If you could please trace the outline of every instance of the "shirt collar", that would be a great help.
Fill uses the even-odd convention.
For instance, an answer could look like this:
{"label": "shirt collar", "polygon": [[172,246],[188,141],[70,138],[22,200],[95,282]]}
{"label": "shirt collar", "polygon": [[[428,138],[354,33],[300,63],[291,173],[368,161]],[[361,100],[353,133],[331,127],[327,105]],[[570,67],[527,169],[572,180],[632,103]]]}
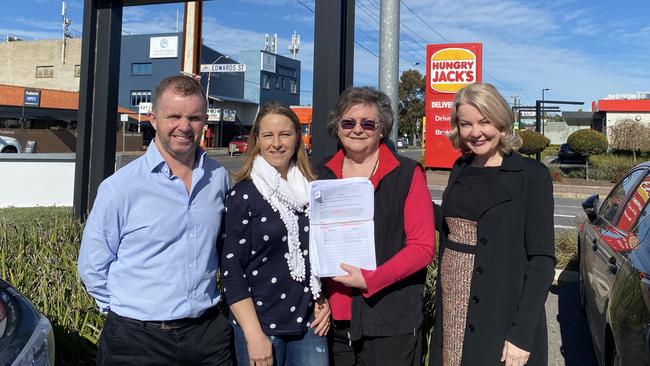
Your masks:
{"label": "shirt collar", "polygon": [[[370,179],[374,186],[376,187],[383,178],[385,176],[401,164],[399,162],[390,149],[382,142],[379,147],[379,159],[376,171],[375,172]],[[344,150],[341,149],[324,165],[334,173],[337,179],[342,178],[343,161],[345,156]]]}

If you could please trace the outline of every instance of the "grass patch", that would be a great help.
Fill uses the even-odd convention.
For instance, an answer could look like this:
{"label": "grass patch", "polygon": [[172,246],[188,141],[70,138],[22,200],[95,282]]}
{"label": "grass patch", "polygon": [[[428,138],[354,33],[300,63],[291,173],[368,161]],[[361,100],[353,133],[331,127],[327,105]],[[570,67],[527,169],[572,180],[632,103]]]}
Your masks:
{"label": "grass patch", "polygon": [[39,207],[35,208],[12,208],[0,209],[0,275],[28,297],[38,310],[48,317],[52,324],[55,336],[57,365],[95,365],[96,344],[103,325],[103,317],[98,311],[94,300],[85,292],[77,275],[77,259],[83,226],[73,215],[70,208],[52,207]]}
{"label": "grass patch", "polygon": [[555,247],[557,263],[556,266],[557,269],[578,270],[578,258],[577,235],[578,237],[577,229],[565,229],[556,233],[555,242]]}

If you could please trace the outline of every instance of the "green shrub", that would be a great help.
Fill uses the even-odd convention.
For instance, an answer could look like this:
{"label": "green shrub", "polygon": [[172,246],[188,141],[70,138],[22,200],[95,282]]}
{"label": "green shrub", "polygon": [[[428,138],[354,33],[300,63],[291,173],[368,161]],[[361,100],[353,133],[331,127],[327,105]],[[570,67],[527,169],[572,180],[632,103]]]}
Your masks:
{"label": "green shrub", "polygon": [[54,329],[57,365],[90,365],[95,363],[96,343],[103,324],[103,316],[98,312],[94,300],[86,294],[77,275],[77,259],[83,225],[73,217],[69,208],[38,207],[40,208],[14,208],[0,209],[0,275],[28,297],[38,310],[48,317]]}
{"label": "green shrub", "polygon": [[604,153],[608,147],[607,137],[598,131],[591,129],[582,129],[572,133],[567,140],[568,145],[571,150],[586,157]]}
{"label": "green shrub", "polygon": [[[604,153],[608,147],[608,141],[606,136],[596,130],[590,129],[581,129],[573,133],[568,137],[567,142],[568,145],[571,150],[588,158],[588,157]],[[585,178],[589,180],[589,160],[587,159],[586,163]]]}
{"label": "green shrub", "polygon": [[522,131],[518,132],[522,140],[522,145],[519,149],[519,152],[526,155],[531,155],[539,153],[543,151],[550,144],[550,140],[541,134],[531,129],[529,129]]}

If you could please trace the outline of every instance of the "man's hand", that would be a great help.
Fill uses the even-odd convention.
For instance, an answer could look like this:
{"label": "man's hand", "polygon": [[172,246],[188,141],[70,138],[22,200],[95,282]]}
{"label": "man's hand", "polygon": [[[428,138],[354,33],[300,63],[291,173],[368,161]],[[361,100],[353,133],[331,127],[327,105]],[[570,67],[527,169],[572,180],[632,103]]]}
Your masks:
{"label": "man's hand", "polygon": [[505,362],[505,366],[521,366],[525,365],[528,361],[530,353],[518,347],[506,340],[504,346],[502,353],[501,362]]}
{"label": "man's hand", "polygon": [[349,275],[340,276],[336,276],[331,279],[335,281],[341,283],[346,286],[363,290],[367,290],[367,285],[363,276],[361,272],[360,268],[350,265],[341,262],[340,267]]}
{"label": "man's hand", "polygon": [[309,326],[314,329],[315,334],[321,336],[325,336],[329,330],[330,324],[330,315],[331,313],[328,301],[321,296],[314,304],[314,321]]}

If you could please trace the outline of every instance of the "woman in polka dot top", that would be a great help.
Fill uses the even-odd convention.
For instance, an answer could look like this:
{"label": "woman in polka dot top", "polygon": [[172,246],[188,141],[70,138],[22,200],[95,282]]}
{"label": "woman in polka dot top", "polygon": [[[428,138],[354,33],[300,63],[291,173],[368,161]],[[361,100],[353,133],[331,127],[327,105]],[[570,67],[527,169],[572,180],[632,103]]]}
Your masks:
{"label": "woman in polka dot top", "polygon": [[308,256],[309,223],[307,207],[308,201],[308,182],[314,179],[305,150],[301,143],[299,120],[290,108],[272,101],[262,106],[251,131],[247,154],[242,168],[233,178],[237,182],[228,194],[225,204],[224,247],[222,251],[221,267],[225,298],[230,307],[233,318],[238,365],[328,365],[328,358],[326,333],[329,329],[329,305],[320,295],[320,281],[311,274]]}

